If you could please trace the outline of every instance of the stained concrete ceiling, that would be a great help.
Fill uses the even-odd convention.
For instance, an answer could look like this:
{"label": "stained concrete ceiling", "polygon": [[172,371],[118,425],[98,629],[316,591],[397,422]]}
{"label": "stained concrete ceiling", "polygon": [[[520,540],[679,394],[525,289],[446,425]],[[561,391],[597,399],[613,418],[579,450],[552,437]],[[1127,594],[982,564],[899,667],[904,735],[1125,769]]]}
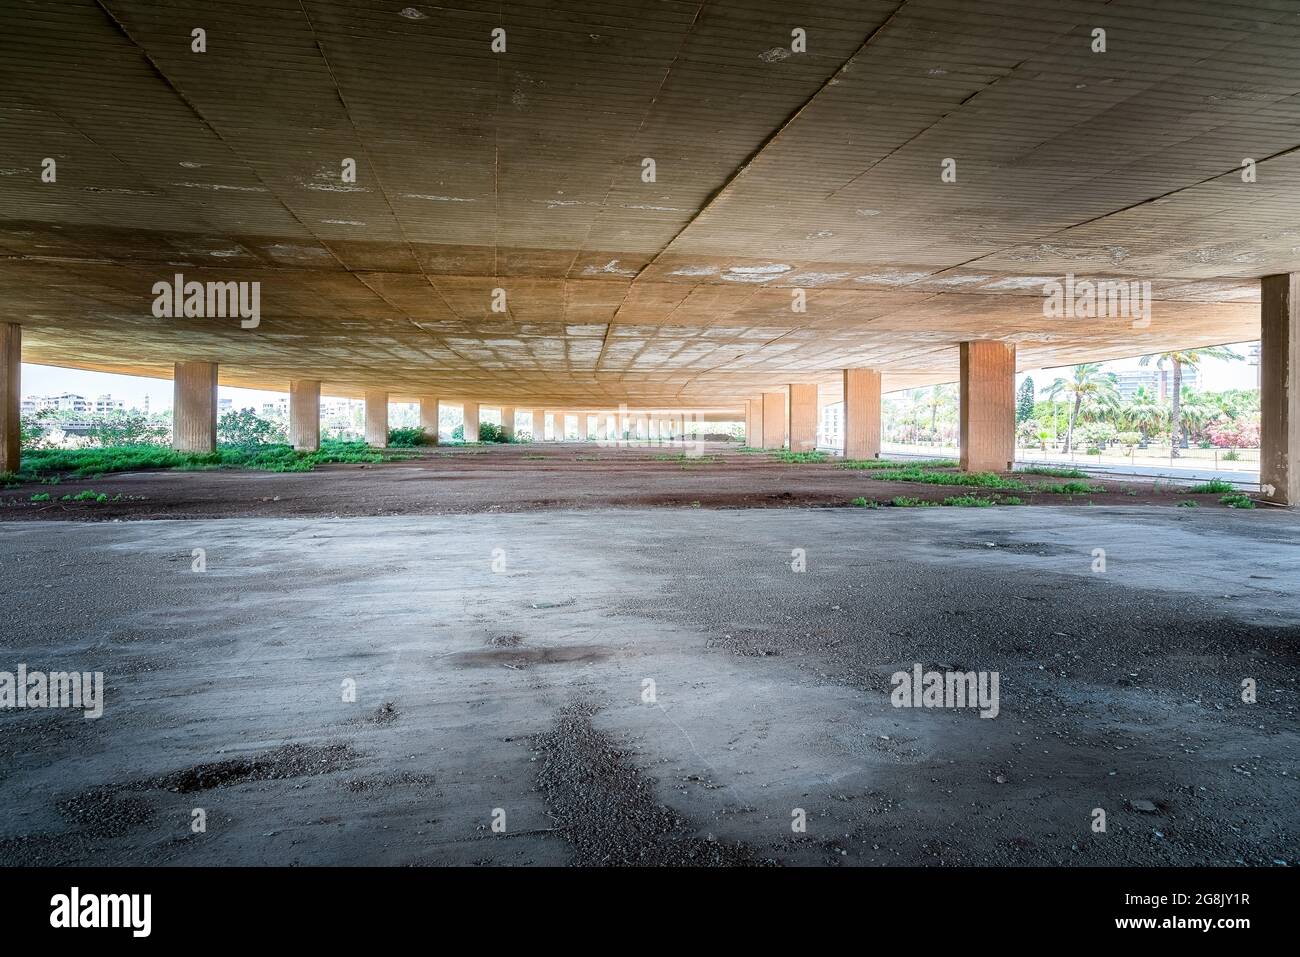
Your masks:
{"label": "stained concrete ceiling", "polygon": [[[282,390],[290,377],[321,378],[330,394],[386,387],[397,397],[432,393],[528,406],[675,406],[722,409],[792,381],[819,381],[834,396],[843,366],[880,367],[888,390],[955,379],[958,341],[989,336],[1017,342],[1022,369],[1257,337],[1259,275],[1300,270],[1300,5],[1294,0],[936,0],[456,3],[179,0],[6,0],[0,7],[0,318],[24,324],[26,361],[168,377],[175,359],[217,360],[223,383]],[[261,282],[262,324],[246,331],[231,319],[154,319],[152,285],[179,272],[188,280]],[[1152,320],[1044,318],[1042,284],[1065,275],[1152,281]],[[790,52],[794,28],[806,30],[807,53]],[[57,182],[40,181],[45,157],[57,160]],[[206,31],[207,52],[191,52],[193,29]],[[956,183],[940,181],[944,159],[956,160]],[[1256,160],[1256,182],[1242,182],[1242,159]],[[806,290],[807,312],[792,311],[793,289]],[[491,51],[491,32],[505,29],[506,52]],[[1106,30],[1106,53],[1092,52],[1095,27]],[[506,313],[491,311],[495,288],[506,290]],[[346,158],[357,162],[355,184],[340,177]],[[655,160],[655,182],[643,182],[643,159]]]}

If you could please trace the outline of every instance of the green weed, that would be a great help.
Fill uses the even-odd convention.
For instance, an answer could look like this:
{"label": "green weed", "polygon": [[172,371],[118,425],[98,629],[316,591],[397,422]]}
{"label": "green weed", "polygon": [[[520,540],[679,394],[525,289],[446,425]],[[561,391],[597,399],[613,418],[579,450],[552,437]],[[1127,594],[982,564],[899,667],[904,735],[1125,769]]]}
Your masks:
{"label": "green weed", "polygon": [[1194,494],[1231,493],[1236,491],[1235,487],[1232,483],[1219,479],[1215,479],[1204,483],[1196,485],[1186,489],[1187,493]]}

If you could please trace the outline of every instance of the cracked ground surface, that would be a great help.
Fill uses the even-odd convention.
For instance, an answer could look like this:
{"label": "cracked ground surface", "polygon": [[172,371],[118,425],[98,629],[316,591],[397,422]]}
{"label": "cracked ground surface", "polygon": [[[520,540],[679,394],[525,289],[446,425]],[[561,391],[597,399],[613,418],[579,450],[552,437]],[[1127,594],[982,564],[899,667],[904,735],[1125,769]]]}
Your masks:
{"label": "cracked ground surface", "polygon": [[[66,710],[0,711],[0,859],[13,864],[930,864],[1272,864],[1297,860],[1300,520],[1291,512],[1132,508],[607,510],[368,518],[268,518],[120,523],[10,522],[0,527],[0,563],[10,607],[0,626],[2,668],[103,670],[107,695],[101,719]],[[1000,672],[1000,713],[891,707],[890,674],[913,666]],[[1257,681],[1257,703],[1241,701],[1243,679]],[[1092,831],[1095,808],[1106,811],[1107,832]],[[792,571],[793,550],[804,549],[806,572]],[[206,815],[206,832],[190,829],[196,808]],[[207,571],[191,570],[201,547]]]}

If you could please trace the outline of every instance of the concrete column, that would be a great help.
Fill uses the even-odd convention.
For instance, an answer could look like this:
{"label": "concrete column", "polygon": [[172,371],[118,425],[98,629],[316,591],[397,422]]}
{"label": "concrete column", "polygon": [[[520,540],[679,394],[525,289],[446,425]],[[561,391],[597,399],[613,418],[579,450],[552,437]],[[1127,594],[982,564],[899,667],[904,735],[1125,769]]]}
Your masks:
{"label": "concrete column", "polygon": [[1009,471],[1014,462],[1016,349],[1014,345],[992,340],[979,340],[960,343],[960,462],[962,470],[970,472]]}
{"label": "concrete column", "polygon": [[21,447],[20,423],[21,401],[21,326],[16,323],[6,323],[0,326],[0,473],[16,473],[20,467]]}
{"label": "concrete column", "polygon": [[802,452],[815,451],[817,444],[818,410],[818,388],[816,384],[791,383],[789,387],[788,422],[789,445],[792,452]]}
{"label": "concrete column", "polygon": [[860,368],[843,370],[844,413],[843,418],[844,454],[845,459],[868,459],[879,458],[881,446],[881,374],[876,370]]}
{"label": "concrete column", "polygon": [[642,415],[637,418],[637,436],[640,441],[648,443],[650,438],[650,419],[647,415]]}
{"label": "concrete column", "polygon": [[290,381],[289,396],[289,440],[295,449],[301,451],[317,451],[320,446],[320,380],[295,379]]}
{"label": "concrete column", "polygon": [[785,393],[776,392],[762,394],[762,449],[781,449],[785,446],[786,398]]}
{"label": "concrete column", "polygon": [[507,441],[513,441],[515,436],[515,407],[501,407],[500,411],[501,417],[502,429]]}
{"label": "concrete column", "polygon": [[478,402],[462,402],[462,428],[463,442],[479,442],[480,406]]}
{"label": "concrete column", "polygon": [[610,439],[609,428],[609,418],[607,413],[598,413],[596,417],[596,434],[598,441],[606,442]]}
{"label": "concrete column", "polygon": [[384,391],[366,391],[364,395],[365,409],[365,442],[373,448],[386,448],[388,443],[388,393]]}
{"label": "concrete column", "polygon": [[566,427],[566,416],[564,412],[552,411],[553,426],[552,433],[553,441],[560,442],[564,440]]}
{"label": "concrete column", "polygon": [[420,424],[422,430],[432,444],[437,444],[439,440],[439,399],[434,396],[421,396],[419,400],[420,410]]}
{"label": "concrete column", "polygon": [[542,442],[545,438],[545,411],[537,408],[532,411],[532,441],[537,442]]}
{"label": "concrete column", "polygon": [[199,452],[213,452],[216,447],[218,366],[215,362],[177,362],[174,367],[173,448],[180,451]]}
{"label": "concrete column", "polygon": [[1261,404],[1261,444],[1260,481],[1264,496],[1271,501],[1290,506],[1300,504],[1300,272],[1263,277],[1261,286],[1260,398]]}
{"label": "concrete column", "polygon": [[751,399],[746,401],[746,445],[750,448],[763,448],[763,440],[762,403],[761,399]]}

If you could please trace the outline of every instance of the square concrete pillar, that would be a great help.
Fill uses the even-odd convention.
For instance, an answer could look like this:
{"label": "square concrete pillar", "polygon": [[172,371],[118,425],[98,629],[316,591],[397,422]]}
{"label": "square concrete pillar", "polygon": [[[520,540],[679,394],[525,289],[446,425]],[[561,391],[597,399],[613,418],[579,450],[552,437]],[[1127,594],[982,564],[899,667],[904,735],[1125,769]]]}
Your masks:
{"label": "square concrete pillar", "polygon": [[388,393],[384,391],[366,391],[364,395],[365,409],[365,441],[371,448],[386,448],[388,444]]}
{"label": "square concrete pillar", "polygon": [[532,441],[539,442],[545,440],[545,410],[537,409],[532,410]]}
{"label": "square concrete pillar", "polygon": [[566,421],[567,417],[565,413],[561,412],[552,412],[552,440],[558,442],[564,441],[567,427]]}
{"label": "square concrete pillar", "polygon": [[16,473],[20,467],[21,449],[21,325],[14,323],[0,324],[0,473]]}
{"label": "square concrete pillar", "polygon": [[513,441],[515,437],[515,407],[501,407],[500,411],[501,417],[501,427],[504,435],[507,441]]}
{"label": "square concrete pillar", "polygon": [[173,437],[172,447],[178,451],[211,452],[216,450],[218,370],[217,364],[209,362],[176,362],[174,368]]}
{"label": "square concrete pillar", "polygon": [[7,322],[0,326],[0,472],[16,472],[23,453],[22,442],[22,420],[23,327],[14,322]]}
{"label": "square concrete pillar", "polygon": [[463,439],[466,443],[479,441],[480,405],[476,402],[463,402],[463,423],[462,427]]}
{"label": "square concrete pillar", "polygon": [[761,399],[751,399],[746,401],[746,446],[750,448],[763,448],[762,423],[762,403]]}
{"label": "square concrete pillar", "polygon": [[439,415],[440,411],[438,398],[434,396],[421,396],[419,400],[420,412],[420,422],[421,428],[430,443],[437,444],[439,440]]}
{"label": "square concrete pillar", "polygon": [[817,445],[818,407],[818,388],[816,384],[797,384],[791,383],[789,387],[788,425],[789,445],[792,452],[806,452],[815,450]]}
{"label": "square concrete pillar", "polygon": [[290,381],[289,396],[289,440],[295,449],[301,451],[318,451],[320,446],[320,380],[295,379]]}
{"label": "square concrete pillar", "polygon": [[999,472],[1011,470],[1014,462],[1016,349],[1013,345],[989,339],[960,343],[960,466],[967,472]]}
{"label": "square concrete pillar", "polygon": [[845,459],[868,459],[879,458],[881,447],[881,373],[875,370],[859,368],[843,370],[844,415],[843,419],[844,455]]}
{"label": "square concrete pillar", "polygon": [[785,444],[786,406],[786,395],[780,391],[762,394],[762,449],[782,449]]}
{"label": "square concrete pillar", "polygon": [[1261,412],[1261,444],[1260,481],[1264,496],[1274,502],[1292,506],[1300,504],[1300,272],[1263,277],[1261,284],[1260,390]]}

